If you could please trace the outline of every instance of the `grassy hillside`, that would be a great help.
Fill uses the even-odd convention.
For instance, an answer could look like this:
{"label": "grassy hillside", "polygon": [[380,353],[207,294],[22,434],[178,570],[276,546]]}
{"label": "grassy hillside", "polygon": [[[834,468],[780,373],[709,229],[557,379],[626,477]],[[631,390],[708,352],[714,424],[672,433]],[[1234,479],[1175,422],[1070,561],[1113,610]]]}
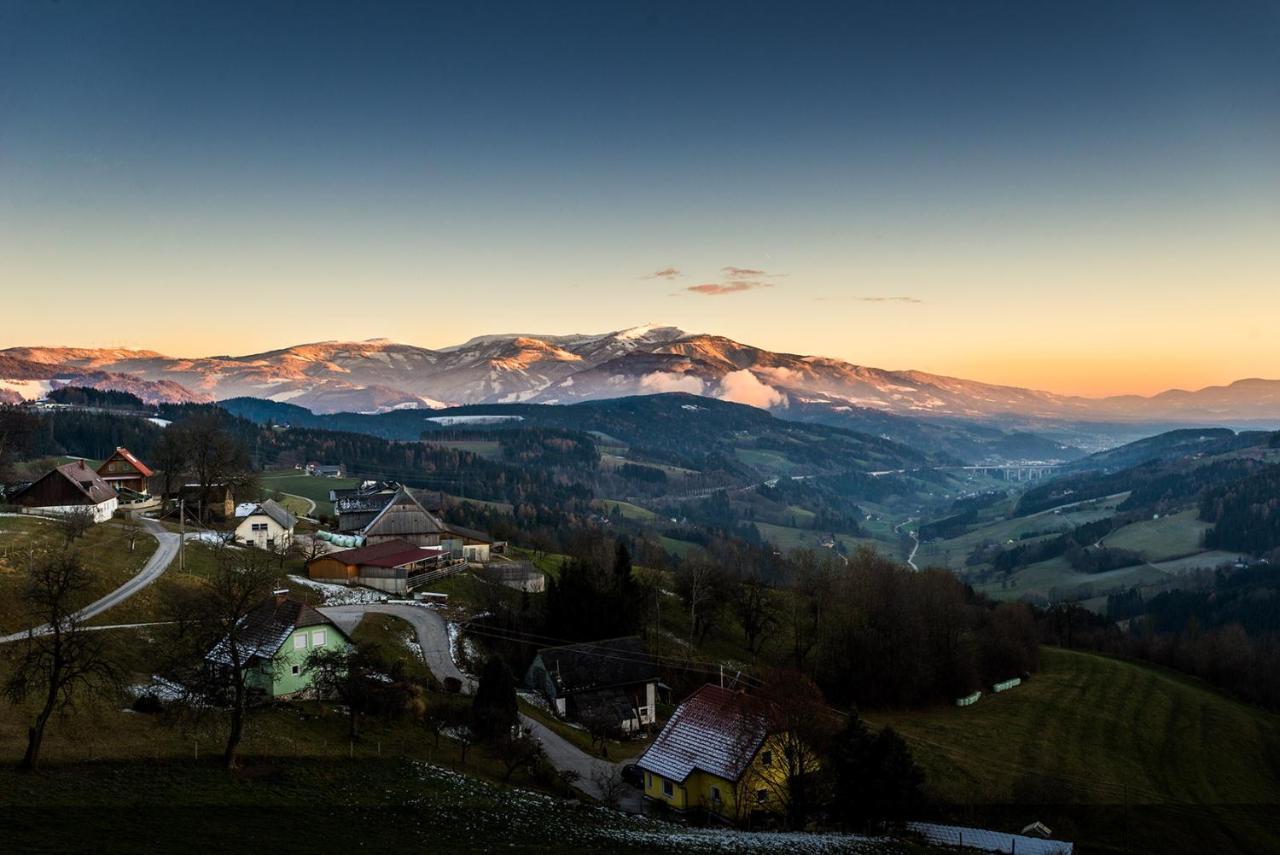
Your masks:
{"label": "grassy hillside", "polygon": [[867,716],[878,724],[890,723],[904,735],[927,772],[931,794],[950,803],[974,806],[963,815],[981,817],[1024,816],[1070,832],[1094,851],[1229,852],[1268,852],[1280,829],[1270,806],[1280,802],[1280,717],[1232,700],[1199,683],[1161,670],[1082,653],[1045,648],[1042,671],[1024,685],[1006,693],[984,697],[972,708],[945,707],[923,711]]}
{"label": "grassy hillside", "polygon": [[1106,546],[1131,550],[1139,553],[1145,560],[1153,562],[1175,559],[1201,552],[1204,531],[1210,526],[1197,518],[1197,511],[1193,509],[1130,524],[1108,535],[1104,540]]}

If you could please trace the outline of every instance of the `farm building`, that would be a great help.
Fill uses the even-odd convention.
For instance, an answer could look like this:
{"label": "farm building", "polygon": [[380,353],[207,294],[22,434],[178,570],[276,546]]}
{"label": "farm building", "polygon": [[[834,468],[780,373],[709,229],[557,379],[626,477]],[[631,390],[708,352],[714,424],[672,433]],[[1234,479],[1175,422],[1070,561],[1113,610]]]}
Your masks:
{"label": "farm building", "polygon": [[338,531],[345,533],[359,533],[404,489],[429,513],[436,516],[441,509],[443,495],[437,491],[411,490],[393,482],[367,481],[356,489],[330,490],[329,496],[338,518]]}
{"label": "farm building", "polygon": [[310,560],[306,566],[308,576],[314,580],[351,585],[362,585],[397,595],[403,596],[438,572],[461,564],[450,559],[448,553],[440,547],[420,547],[406,540],[392,539],[363,547],[329,553]]}
{"label": "farm building", "polygon": [[58,466],[30,484],[16,491],[8,500],[14,504],[22,506],[28,513],[55,515],[72,513],[89,512],[95,523],[109,520],[119,505],[116,491],[81,459]]}
{"label": "farm building", "polygon": [[748,818],[753,813],[776,813],[784,810],[787,776],[782,739],[770,733],[768,718],[758,703],[744,694],[714,685],[704,685],[679,706],[668,722],[636,764],[644,774],[644,797],[651,802],[678,811],[699,811],[736,821]]}
{"label": "farm building", "polygon": [[184,502],[188,513],[195,513],[202,506],[210,517],[221,520],[233,518],[235,510],[235,504],[232,487],[227,484],[210,485],[203,493],[199,484],[185,484],[178,488],[177,497]]}
{"label": "farm building", "polygon": [[526,685],[546,697],[561,716],[589,727],[601,727],[611,731],[634,732],[656,721],[657,670],[638,637],[631,636],[595,642],[545,648],[538,651],[526,675]]}
{"label": "farm building", "polygon": [[264,549],[274,548],[282,544],[287,544],[292,540],[297,518],[273,500],[269,499],[257,505],[241,518],[233,536],[237,543],[254,546]]}
{"label": "farm building", "polygon": [[455,552],[460,551],[463,557],[469,562],[488,563],[491,557],[491,547],[495,541],[484,532],[444,522],[444,533],[441,541],[443,545]]}
{"label": "farm building", "polygon": [[353,532],[363,536],[369,545],[389,540],[406,540],[417,546],[439,546],[446,529],[444,523],[426,509],[422,505],[407,488],[400,486],[371,520],[361,528]]}
{"label": "farm building", "polygon": [[307,464],[305,471],[309,475],[317,477],[340,478],[344,478],[345,470],[341,464],[322,464],[313,462]]}
{"label": "farm building", "polygon": [[240,662],[251,662],[253,669],[247,681],[249,688],[275,698],[303,696],[312,688],[312,675],[305,669],[306,657],[317,649],[344,649],[350,643],[347,635],[331,620],[312,607],[289,597],[287,589],[280,589],[249,612],[229,637],[222,640],[207,654],[206,660],[212,668],[228,668],[237,657]]}
{"label": "farm building", "polygon": [[147,495],[149,491],[149,480],[154,472],[139,460],[134,454],[124,447],[117,447],[114,453],[103,462],[97,469],[98,474],[118,492],[126,491],[141,495]]}

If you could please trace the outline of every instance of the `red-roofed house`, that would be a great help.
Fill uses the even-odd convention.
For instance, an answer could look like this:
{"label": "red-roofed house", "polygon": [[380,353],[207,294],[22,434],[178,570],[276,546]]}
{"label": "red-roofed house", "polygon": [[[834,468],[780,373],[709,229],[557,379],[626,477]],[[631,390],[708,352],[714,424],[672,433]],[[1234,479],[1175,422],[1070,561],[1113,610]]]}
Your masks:
{"label": "red-roofed house", "polygon": [[648,800],[678,811],[704,811],[737,821],[755,812],[780,812],[786,808],[779,788],[785,786],[786,776],[782,740],[770,733],[768,719],[760,702],[742,693],[706,684],[682,703],[636,764],[644,774],[644,795]]}
{"label": "red-roofed house", "polygon": [[114,453],[97,468],[97,474],[117,491],[126,490],[143,495],[148,494],[148,483],[153,471],[138,459],[134,454],[124,447],[117,447]]}
{"label": "red-roofed house", "polygon": [[329,553],[313,559],[306,564],[309,577],[316,580],[350,585],[357,584],[404,596],[425,577],[454,563],[446,550],[440,547],[421,547],[402,539],[391,539],[363,547]]}

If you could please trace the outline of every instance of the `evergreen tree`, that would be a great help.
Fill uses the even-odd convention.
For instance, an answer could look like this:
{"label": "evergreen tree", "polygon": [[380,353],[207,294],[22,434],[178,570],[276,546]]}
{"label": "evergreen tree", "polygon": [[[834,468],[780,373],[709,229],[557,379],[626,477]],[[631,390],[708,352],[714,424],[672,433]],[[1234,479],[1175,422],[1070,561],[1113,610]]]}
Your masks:
{"label": "evergreen tree", "polygon": [[492,657],[485,664],[472,705],[471,727],[481,741],[494,739],[507,732],[516,724],[518,711],[514,678],[505,662],[497,657]]}

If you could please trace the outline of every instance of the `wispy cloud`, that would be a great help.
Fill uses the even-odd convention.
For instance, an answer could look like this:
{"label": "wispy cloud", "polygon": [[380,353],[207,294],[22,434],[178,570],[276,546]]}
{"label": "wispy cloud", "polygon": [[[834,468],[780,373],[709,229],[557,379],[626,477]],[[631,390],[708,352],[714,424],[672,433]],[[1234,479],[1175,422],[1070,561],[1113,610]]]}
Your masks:
{"label": "wispy cloud", "polygon": [[846,300],[856,302],[879,303],[922,304],[927,302],[920,298],[909,296],[884,296],[826,297],[813,297],[816,302],[842,302]]}
{"label": "wispy cloud", "polygon": [[721,282],[704,283],[685,288],[683,291],[708,296],[717,296],[737,293],[764,288],[773,287],[774,283],[766,280],[786,275],[766,271],[761,269],[732,266],[721,267],[723,275]]}
{"label": "wispy cloud", "polygon": [[662,279],[671,280],[682,276],[682,271],[675,267],[670,266],[655,271],[640,278],[643,279]]}
{"label": "wispy cloud", "polygon": [[706,283],[688,287],[685,291],[708,296],[716,296],[743,292],[760,288],[772,287],[773,283],[746,279],[736,279],[718,283]]}

